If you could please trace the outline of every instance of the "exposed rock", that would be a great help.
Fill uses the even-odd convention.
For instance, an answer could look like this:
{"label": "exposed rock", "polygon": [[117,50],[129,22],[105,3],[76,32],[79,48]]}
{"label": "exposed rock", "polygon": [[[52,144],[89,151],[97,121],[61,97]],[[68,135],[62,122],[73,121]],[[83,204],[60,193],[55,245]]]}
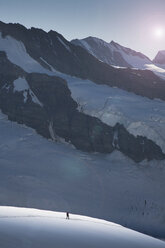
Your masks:
{"label": "exposed rock", "polygon": [[131,134],[125,129],[123,125],[119,124],[116,124],[114,128],[114,133],[117,138],[116,139],[116,144],[115,148],[118,150],[122,151],[125,154],[129,154],[129,158],[130,156],[134,161],[139,162],[145,159],[146,158],[149,160],[155,159],[160,160],[165,158],[165,156],[160,152],[160,148],[153,142],[145,137],[141,136],[138,136],[136,137]]}
{"label": "exposed rock", "polygon": [[159,64],[165,65],[165,51],[163,50],[164,51],[159,51],[155,57],[153,61],[154,63]]}
{"label": "exposed rock", "polygon": [[153,61],[153,63],[160,67],[160,68],[165,69],[165,50],[161,50],[163,51],[159,51],[155,57]]}

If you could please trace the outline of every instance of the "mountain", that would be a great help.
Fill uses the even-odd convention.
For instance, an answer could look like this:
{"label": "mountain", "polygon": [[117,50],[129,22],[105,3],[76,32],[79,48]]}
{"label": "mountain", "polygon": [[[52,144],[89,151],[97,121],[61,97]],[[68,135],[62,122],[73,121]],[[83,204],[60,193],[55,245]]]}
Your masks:
{"label": "mountain", "polygon": [[[55,140],[57,136],[64,138],[66,142],[71,142],[76,148],[84,151],[93,152],[111,153],[115,149],[119,150],[137,162],[147,159],[164,159],[164,145],[158,135],[150,135],[145,132],[134,133],[131,127],[131,133],[122,121],[117,122],[112,125],[103,118],[96,114],[95,116],[89,111],[85,113],[79,107],[79,102],[73,100],[71,94],[73,93],[72,84],[73,75],[78,77],[91,79],[96,83],[100,85],[105,83],[109,86],[113,86],[151,98],[165,98],[165,81],[161,79],[149,71],[144,70],[120,69],[115,68],[99,61],[82,48],[72,44],[67,41],[57,32],[51,31],[47,33],[42,30],[33,28],[27,29],[19,24],[5,24],[1,22],[0,25],[1,36],[0,41],[0,62],[1,66],[0,71],[0,107],[3,113],[7,114],[9,119],[29,126],[33,128],[40,134],[47,138]],[[105,96],[101,96],[106,102]],[[98,108],[97,113],[101,112]]]}
{"label": "mountain", "polygon": [[153,61],[153,63],[154,63],[160,67],[164,69],[165,69],[165,51],[159,51],[155,57]]}
{"label": "mountain", "polygon": [[112,41],[108,43],[98,38],[92,37],[86,37],[88,38],[77,40],[79,39],[72,40],[71,42],[76,45],[82,47],[99,60],[116,68],[125,68],[144,69],[149,70],[153,72],[158,76],[163,79],[165,79],[165,69],[164,71],[158,63],[158,65],[152,62],[148,57],[143,54],[139,52],[137,52],[129,48],[122,46],[116,42]]}
{"label": "mountain", "polygon": [[5,24],[0,22],[0,108],[1,112],[0,117],[1,143],[0,148],[0,204],[39,208],[72,212],[109,220],[155,236],[164,237],[164,191],[165,131],[165,81],[156,75],[152,71],[129,68],[116,68],[100,61],[82,47],[72,44],[61,35],[54,31],[47,32],[36,28],[27,29],[19,24]]}
{"label": "mountain", "polygon": [[152,61],[147,57],[141,53],[122,46],[112,40],[110,43],[108,43],[98,38],[92,37],[88,37],[80,40],[76,39],[71,41],[73,44],[78,45],[84,48],[90,53],[94,56],[101,61],[110,65],[115,65],[113,66],[136,68],[143,69],[145,64],[152,64]]}
{"label": "mountain", "polygon": [[[40,29],[33,28],[27,29],[19,24],[5,24],[0,21],[0,50],[6,52],[7,56],[11,62],[19,66],[27,72],[42,72],[47,73],[46,70],[50,72],[56,70],[69,75],[84,79],[89,79],[98,84],[106,84],[113,87],[118,87],[125,90],[133,92],[137,94],[151,98],[156,98],[165,99],[165,85],[163,80],[150,71],[146,70],[133,70],[129,68],[125,69],[118,69],[101,62],[84,49],[69,42],[61,35],[54,31],[51,31],[47,33]],[[45,70],[42,70],[44,66]]]}
{"label": "mountain", "polygon": [[146,158],[150,160],[153,159],[164,159],[165,157],[158,145],[145,137],[140,136],[135,137],[126,130],[123,125],[117,124],[113,127],[106,125],[98,119],[85,114],[77,110],[78,105],[71,97],[71,93],[68,88],[66,83],[63,79],[53,76],[49,76],[45,74],[33,73],[27,73],[17,66],[11,63],[7,58],[5,52],[0,52],[0,79],[1,83],[0,88],[0,107],[3,113],[7,114],[9,119],[24,124],[33,128],[40,134],[47,138],[56,139],[56,136],[63,138],[68,142],[71,142],[76,148],[84,151],[93,152],[111,153],[115,149],[119,150],[131,157],[137,162]]}
{"label": "mountain", "polygon": [[1,220],[0,229],[0,243],[1,247],[9,248],[20,247],[24,248],[29,247],[34,248],[41,247],[39,248],[46,247],[51,248],[55,247],[66,248],[64,247],[73,248],[87,248],[91,247],[100,248],[100,247],[105,248],[111,247],[118,248],[130,248],[134,247],[139,248],[149,247],[154,248],[163,248],[165,244],[161,241],[155,239],[123,227],[114,223],[78,215],[71,215],[69,220],[65,220],[65,213],[59,212],[53,212],[34,209],[4,207],[0,207],[1,212],[0,216]]}

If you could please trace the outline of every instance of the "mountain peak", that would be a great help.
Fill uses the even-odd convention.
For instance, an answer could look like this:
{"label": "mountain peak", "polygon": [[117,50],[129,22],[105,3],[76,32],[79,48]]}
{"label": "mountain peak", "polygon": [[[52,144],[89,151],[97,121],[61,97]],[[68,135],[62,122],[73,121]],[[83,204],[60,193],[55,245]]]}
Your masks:
{"label": "mountain peak", "polygon": [[133,67],[140,69],[144,69],[144,65],[147,64],[151,64],[152,62],[148,57],[143,54],[139,52],[137,52],[129,48],[123,46],[112,40],[110,43],[98,38],[89,36],[91,37],[88,37],[80,40],[76,39],[71,41],[73,44],[78,45],[84,48],[90,53],[94,56],[101,61],[110,65],[112,65],[122,67]]}
{"label": "mountain peak", "polygon": [[162,50],[158,51],[158,52],[153,61],[155,63],[160,65],[164,65],[164,69],[165,67],[165,50]]}

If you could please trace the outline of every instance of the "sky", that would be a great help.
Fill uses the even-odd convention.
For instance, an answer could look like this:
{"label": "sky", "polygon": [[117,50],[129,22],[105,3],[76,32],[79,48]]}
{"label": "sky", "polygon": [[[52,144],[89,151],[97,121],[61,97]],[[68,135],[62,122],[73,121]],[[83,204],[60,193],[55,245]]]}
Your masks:
{"label": "sky", "polygon": [[0,0],[0,20],[7,23],[12,22],[22,24],[28,28],[33,27],[43,28],[45,31],[54,30],[62,34],[67,40],[71,40],[77,38],[81,39],[90,36],[98,37],[108,42],[112,40],[122,45],[143,53],[152,59],[153,59],[159,50],[165,50],[165,0],[86,0],[26,0]]}

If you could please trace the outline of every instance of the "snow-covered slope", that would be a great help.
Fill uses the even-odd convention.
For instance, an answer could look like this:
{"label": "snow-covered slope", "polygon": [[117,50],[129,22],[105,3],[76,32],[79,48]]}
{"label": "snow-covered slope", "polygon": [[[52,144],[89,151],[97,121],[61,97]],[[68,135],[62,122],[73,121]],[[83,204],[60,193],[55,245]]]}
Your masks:
{"label": "snow-covered slope", "polygon": [[141,69],[145,69],[153,71],[155,74],[163,79],[165,79],[165,70],[162,69],[163,68],[165,69],[165,67],[159,66],[158,62],[154,62],[158,64],[154,65],[153,63],[148,57],[141,53],[130,49],[120,45],[116,42],[112,41],[108,43],[98,38],[93,37],[89,37],[87,38],[78,40],[78,39],[70,41],[74,44],[78,45],[84,48],[91,54],[101,61],[108,64],[116,67],[117,68],[123,68],[128,67]]}
{"label": "snow-covered slope", "polygon": [[49,70],[44,69],[41,65],[28,54],[24,45],[21,41],[18,41],[10,36],[4,37],[3,38],[1,32],[0,31],[0,51],[5,51],[9,60],[13,63],[19,66],[27,72],[34,72],[45,73]]}
{"label": "snow-covered slope", "polygon": [[18,247],[25,248],[29,247],[32,248],[71,248],[107,248],[111,247],[116,248],[165,248],[165,243],[161,241],[123,227],[114,223],[84,216],[70,214],[70,218],[68,221],[65,217],[65,213],[22,208],[4,207],[0,207],[0,246],[4,248],[14,248]]}
{"label": "snow-covered slope", "polygon": [[121,224],[130,228],[156,236],[165,237],[165,225],[164,221],[165,211],[164,185],[165,171],[164,161],[153,161],[149,162],[145,161],[137,165],[136,163],[124,156],[119,152],[115,151],[111,155],[86,153],[74,149],[71,145],[54,142],[45,139],[38,135],[31,129],[8,121],[5,116],[1,114],[0,125],[1,134],[0,157],[0,205],[7,205],[31,207],[61,211],[68,211],[73,213],[86,215],[104,219]]}

